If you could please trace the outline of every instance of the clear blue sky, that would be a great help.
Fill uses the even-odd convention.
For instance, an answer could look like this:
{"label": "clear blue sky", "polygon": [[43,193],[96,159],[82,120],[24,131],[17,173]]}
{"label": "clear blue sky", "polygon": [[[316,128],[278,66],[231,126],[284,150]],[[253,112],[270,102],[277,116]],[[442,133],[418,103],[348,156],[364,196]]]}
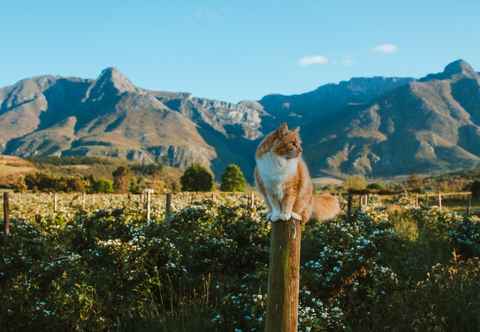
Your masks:
{"label": "clear blue sky", "polygon": [[357,76],[390,75],[419,77],[427,73],[440,71],[449,62],[462,57],[480,71],[480,47],[478,43],[480,32],[480,0],[445,1],[441,0],[390,1],[350,0],[241,1],[199,0],[182,1],[142,0],[51,1],[25,0],[2,2],[0,14],[0,28],[2,32],[0,47],[0,86],[9,85],[23,78],[46,73],[94,78],[106,66],[114,66],[127,75],[135,84],[144,88],[191,92],[197,96],[233,101],[258,98],[269,93],[297,93],[311,90],[324,83],[335,82]]}

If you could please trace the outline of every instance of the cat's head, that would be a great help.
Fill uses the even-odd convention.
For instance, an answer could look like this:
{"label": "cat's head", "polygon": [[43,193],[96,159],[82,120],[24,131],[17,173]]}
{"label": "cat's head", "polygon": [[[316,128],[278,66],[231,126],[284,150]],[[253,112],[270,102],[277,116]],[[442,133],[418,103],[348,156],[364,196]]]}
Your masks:
{"label": "cat's head", "polygon": [[271,151],[277,155],[283,157],[287,159],[291,159],[300,157],[302,153],[301,140],[299,134],[299,127],[293,130],[289,130],[287,124],[283,123],[273,134],[275,139],[272,145]]}

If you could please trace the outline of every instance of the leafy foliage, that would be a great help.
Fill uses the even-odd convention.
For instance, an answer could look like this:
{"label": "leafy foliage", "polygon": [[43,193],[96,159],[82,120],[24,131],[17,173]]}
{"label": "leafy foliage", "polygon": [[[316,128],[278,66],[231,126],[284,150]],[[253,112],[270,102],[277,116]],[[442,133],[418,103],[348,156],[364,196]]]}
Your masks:
{"label": "leafy foliage", "polygon": [[[265,208],[250,209],[246,199],[223,198],[216,201],[204,200],[191,203],[186,207],[178,208],[167,224],[157,212],[152,221],[147,222],[142,211],[132,203],[123,207],[86,212],[50,214],[34,222],[27,213],[12,220],[12,237],[0,239],[0,326],[6,331],[51,329],[76,331],[95,330],[219,331],[259,331],[263,329],[267,297],[268,252],[270,225],[265,221]],[[389,329],[396,331],[476,331],[480,325],[478,310],[480,306],[479,220],[475,217],[466,217],[437,208],[420,209],[404,204],[405,210],[394,215],[387,213],[382,205],[373,205],[348,221],[341,217],[327,223],[308,223],[303,230],[299,319],[300,331],[382,331]]]}
{"label": "leafy foliage", "polygon": [[214,183],[212,174],[204,167],[198,164],[195,164],[186,169],[184,173],[180,179],[182,191],[199,192],[211,191],[213,189]]}
{"label": "leafy foliage", "polygon": [[244,192],[246,187],[246,181],[243,173],[240,167],[234,164],[230,164],[225,170],[222,176],[220,190],[227,192]]}

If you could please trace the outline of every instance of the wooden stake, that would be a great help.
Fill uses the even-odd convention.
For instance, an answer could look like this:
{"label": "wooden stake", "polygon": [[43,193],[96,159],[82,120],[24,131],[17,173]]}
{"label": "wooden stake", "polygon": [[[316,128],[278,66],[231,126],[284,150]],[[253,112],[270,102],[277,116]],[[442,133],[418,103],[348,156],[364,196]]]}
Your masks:
{"label": "wooden stake", "polygon": [[151,196],[152,192],[153,191],[149,190],[147,192],[147,203],[146,201],[147,209],[147,221],[150,221],[151,219]]}
{"label": "wooden stake", "polygon": [[442,208],[442,197],[440,191],[438,194],[438,205],[441,210]]}
{"label": "wooden stake", "polygon": [[3,195],[3,206],[4,232],[5,235],[10,235],[10,229],[9,210],[9,194],[8,192],[4,192]]}
{"label": "wooden stake", "polygon": [[57,212],[57,195],[55,192],[53,195],[53,211],[56,212]]}
{"label": "wooden stake", "polygon": [[352,212],[353,196],[351,192],[348,193],[347,204],[347,216],[349,221],[351,220],[352,216]]}
{"label": "wooden stake", "polygon": [[267,312],[265,332],[296,332],[298,327],[298,310],[299,296],[300,264],[301,230],[301,225],[299,221],[279,221],[272,223],[268,284]]}
{"label": "wooden stake", "polygon": [[472,206],[472,195],[469,195],[468,198],[467,208],[466,211],[467,215],[470,215],[471,214]]}
{"label": "wooden stake", "polygon": [[254,210],[255,208],[256,203],[255,198],[255,192],[252,191],[250,195],[250,209]]}
{"label": "wooden stake", "polygon": [[166,196],[165,213],[165,219],[168,220],[170,219],[172,212],[172,193],[167,193]]}

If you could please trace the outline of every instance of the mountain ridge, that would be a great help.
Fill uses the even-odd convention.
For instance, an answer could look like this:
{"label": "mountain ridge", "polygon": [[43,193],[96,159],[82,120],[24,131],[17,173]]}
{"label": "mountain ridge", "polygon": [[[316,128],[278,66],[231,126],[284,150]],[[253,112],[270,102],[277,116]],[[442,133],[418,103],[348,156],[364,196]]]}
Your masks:
{"label": "mountain ridge", "polygon": [[363,174],[367,176],[393,176],[407,173],[451,169],[459,165],[467,167],[478,165],[480,159],[480,76],[465,60],[457,60],[447,65],[442,72],[430,74],[418,79],[403,77],[356,77],[342,82],[322,85],[309,92],[293,95],[269,94],[257,101],[244,101],[233,103],[198,97],[186,92],[154,91],[138,87],[115,67],[105,68],[96,79],[44,75],[22,80],[12,85],[0,89],[0,153],[29,157],[37,155],[76,156],[105,156],[147,161],[157,161],[182,168],[194,163],[200,163],[212,168],[218,175],[229,162],[239,163],[250,178],[254,166],[252,157],[259,140],[282,122],[301,127],[306,159],[314,176],[328,175]]}

